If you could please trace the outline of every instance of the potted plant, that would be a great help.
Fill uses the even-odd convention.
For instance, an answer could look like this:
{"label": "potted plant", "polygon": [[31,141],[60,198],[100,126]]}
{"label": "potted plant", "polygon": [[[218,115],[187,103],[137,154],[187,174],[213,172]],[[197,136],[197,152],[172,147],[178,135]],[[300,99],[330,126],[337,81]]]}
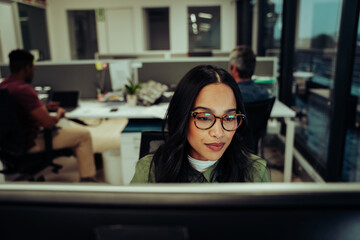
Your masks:
{"label": "potted plant", "polygon": [[137,102],[137,93],[139,90],[141,86],[141,84],[140,83],[134,84],[134,83],[131,79],[127,78],[128,82],[129,83],[125,85],[125,89],[124,90],[126,94],[126,100],[129,106],[135,106]]}

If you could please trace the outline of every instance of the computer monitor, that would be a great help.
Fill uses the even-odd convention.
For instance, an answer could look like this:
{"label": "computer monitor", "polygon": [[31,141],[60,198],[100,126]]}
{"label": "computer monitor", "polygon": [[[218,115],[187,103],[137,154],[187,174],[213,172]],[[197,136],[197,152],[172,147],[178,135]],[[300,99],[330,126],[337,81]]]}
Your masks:
{"label": "computer monitor", "polygon": [[4,184],[0,185],[0,239],[111,239],[119,239],[115,234],[122,234],[118,231],[108,238],[99,235],[103,230],[136,229],[143,239],[154,239],[148,229],[163,229],[160,234],[166,231],[184,232],[183,239],[314,239],[357,239],[360,235],[360,184],[318,184],[314,183],[304,184],[248,184],[169,184],[134,186],[114,186],[98,184],[68,184]]}
{"label": "computer monitor", "polygon": [[78,107],[79,102],[80,92],[78,91],[53,91],[51,95],[51,101],[58,102],[59,102],[61,107],[63,108],[68,112],[72,111],[73,110]]}

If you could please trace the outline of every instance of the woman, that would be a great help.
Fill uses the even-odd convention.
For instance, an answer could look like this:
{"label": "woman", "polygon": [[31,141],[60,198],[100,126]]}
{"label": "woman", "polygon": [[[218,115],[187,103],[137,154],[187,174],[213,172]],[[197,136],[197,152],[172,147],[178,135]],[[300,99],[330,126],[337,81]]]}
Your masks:
{"label": "woman", "polygon": [[269,182],[270,180],[266,167],[266,162],[258,157],[249,153],[245,147],[243,136],[247,130],[247,121],[240,91],[233,77],[223,69],[208,65],[201,65],[190,70],[182,79],[178,85],[169,106],[166,118],[168,133],[165,143],[152,155],[148,155],[138,161],[136,171],[131,183],[174,183],[197,182]]}

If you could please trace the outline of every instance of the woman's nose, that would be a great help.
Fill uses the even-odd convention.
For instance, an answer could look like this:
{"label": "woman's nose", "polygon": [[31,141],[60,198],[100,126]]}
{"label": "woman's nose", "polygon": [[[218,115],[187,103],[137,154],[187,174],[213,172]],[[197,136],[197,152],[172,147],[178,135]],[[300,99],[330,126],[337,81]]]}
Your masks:
{"label": "woman's nose", "polygon": [[224,130],[221,123],[220,119],[216,119],[216,121],[214,125],[210,129],[210,136],[218,138],[222,138],[224,135]]}

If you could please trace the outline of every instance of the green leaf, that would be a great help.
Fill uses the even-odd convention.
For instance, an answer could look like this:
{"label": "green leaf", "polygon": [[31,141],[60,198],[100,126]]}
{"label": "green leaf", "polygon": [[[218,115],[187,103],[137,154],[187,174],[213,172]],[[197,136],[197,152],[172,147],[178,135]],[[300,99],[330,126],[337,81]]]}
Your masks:
{"label": "green leaf", "polygon": [[125,87],[124,91],[129,94],[134,94],[140,89],[141,85],[141,83],[134,84],[132,80],[129,78],[127,78],[128,84],[125,85]]}

